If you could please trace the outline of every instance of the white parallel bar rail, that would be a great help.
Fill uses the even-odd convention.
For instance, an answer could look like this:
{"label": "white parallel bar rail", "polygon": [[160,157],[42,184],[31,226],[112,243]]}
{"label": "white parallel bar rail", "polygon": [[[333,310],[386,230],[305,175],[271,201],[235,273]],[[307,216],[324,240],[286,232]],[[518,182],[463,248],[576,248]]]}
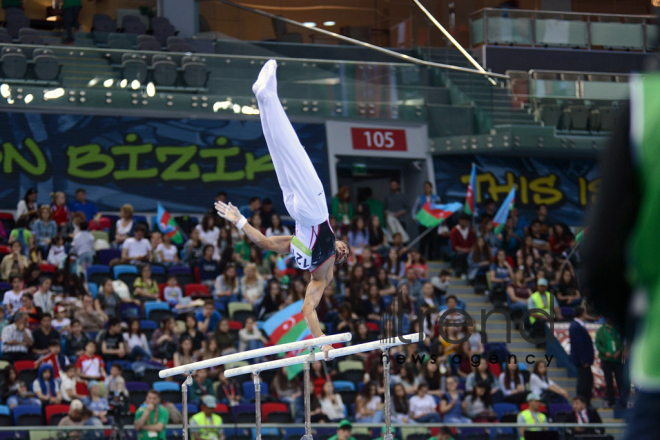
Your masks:
{"label": "white parallel bar rail", "polygon": [[[379,349],[384,350],[396,346],[419,342],[419,333],[402,336],[408,341],[404,342],[401,338],[396,337],[362,344],[354,345],[329,351],[328,358],[332,359],[358,353],[366,352]],[[268,370],[300,364],[304,363],[310,359],[310,354],[304,355],[272,361],[262,363],[248,366],[235,368],[225,371],[225,377],[229,378],[252,373],[257,373]],[[321,351],[313,354],[315,362],[324,359],[325,354]]]}
{"label": "white parallel bar rail", "polygon": [[351,341],[352,337],[352,333],[342,333],[342,334],[327,336],[284,344],[276,345],[234,354],[192,363],[159,371],[159,378],[165,378],[183,374],[188,375],[193,371],[209,368],[235,362],[276,354],[305,349],[314,346],[320,346],[328,344],[342,343]]}

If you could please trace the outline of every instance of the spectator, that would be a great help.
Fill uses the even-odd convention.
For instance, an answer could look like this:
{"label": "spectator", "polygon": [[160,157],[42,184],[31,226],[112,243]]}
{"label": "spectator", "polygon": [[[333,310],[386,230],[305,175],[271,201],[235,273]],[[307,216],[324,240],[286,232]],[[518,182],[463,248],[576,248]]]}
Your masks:
{"label": "spectator", "polygon": [[198,330],[203,334],[209,334],[213,333],[221,319],[221,316],[219,312],[215,310],[215,306],[213,300],[206,300],[204,304],[203,309],[196,314],[196,319],[198,323]]}
{"label": "spectator", "polygon": [[169,315],[162,318],[160,328],[156,329],[152,335],[151,346],[153,357],[164,360],[173,360],[174,353],[178,350],[179,344],[179,338],[175,330],[175,321],[173,316]]}
{"label": "spectator", "polygon": [[52,265],[59,268],[67,256],[65,246],[64,248],[63,240],[61,236],[56,236],[51,240],[51,244],[48,253],[47,262]]}
{"label": "spectator", "polygon": [[163,240],[163,236],[161,232],[157,231],[153,231],[147,235],[149,239],[151,249],[150,251],[151,257],[151,261],[159,263],[161,262],[157,248],[162,244]]}
{"label": "spectator", "polygon": [[413,250],[408,253],[408,256],[406,266],[406,270],[412,268],[415,272],[418,279],[428,279],[428,267],[424,258],[417,250]]}
{"label": "spectator", "polygon": [[[213,259],[218,261],[222,258],[224,260],[231,260],[233,252],[234,247],[232,233],[232,229],[227,227],[223,227],[220,231],[219,238],[213,255]],[[232,223],[232,228],[235,229],[235,225],[234,227]],[[236,238],[238,239],[238,235]]]}
{"label": "spectator", "polygon": [[218,267],[218,263],[213,259],[214,247],[213,245],[208,244],[204,245],[203,256],[195,265],[199,268],[200,282],[212,288],[214,284],[214,280],[218,277],[219,272]]}
{"label": "spectator", "polygon": [[491,216],[485,216],[481,218],[481,219],[479,228],[477,232],[477,238],[479,237],[483,238],[486,244],[491,251],[491,257],[494,257],[496,250],[502,247],[503,239],[503,235],[500,233],[496,233],[493,231],[494,227],[493,222]]}
{"label": "spectator", "polygon": [[185,321],[186,329],[181,336],[188,336],[192,338],[193,344],[193,350],[198,356],[202,354],[203,345],[205,341],[205,335],[198,330],[198,321],[195,315],[191,313],[185,314]]}
{"label": "spectator", "polygon": [[163,242],[157,246],[157,250],[159,257],[159,261],[167,266],[169,265],[178,264],[180,260],[178,250],[171,242],[171,236],[167,234],[163,236]]}
{"label": "spectator", "polygon": [[4,293],[3,304],[6,310],[8,315],[11,315],[19,310],[22,306],[22,302],[21,298],[24,293],[21,288],[22,284],[22,278],[18,275],[13,275],[10,279],[12,289]]}
{"label": "spectator", "polygon": [[[32,333],[33,343],[31,348],[34,355],[44,355],[50,353],[50,342],[53,340],[60,340],[60,334],[52,328],[52,316],[49,314],[43,314],[40,319],[40,326]],[[26,293],[25,297],[27,297]]]}
{"label": "spectator", "polygon": [[365,221],[363,217],[355,217],[351,223],[350,229],[348,232],[348,242],[352,250],[357,256],[361,255],[363,249],[369,245],[369,234],[365,224]]}
{"label": "spectator", "polygon": [[105,386],[110,396],[117,396],[121,394],[127,397],[129,393],[125,385],[125,380],[122,376],[122,366],[118,363],[114,363],[111,367],[109,376],[105,380]]}
{"label": "spectator", "polygon": [[134,227],[134,237],[128,238],[123,242],[121,260],[117,261],[111,262],[111,266],[118,264],[134,264],[147,262],[151,260],[151,254],[152,250],[150,242],[145,237],[146,229],[143,225],[139,224]]}
{"label": "spectator", "polygon": [[627,405],[627,392],[629,385],[624,382],[623,368],[624,354],[625,349],[623,339],[619,330],[615,327],[611,318],[606,318],[606,323],[599,328],[596,334],[595,343],[603,372],[605,378],[608,402],[611,407],[616,405],[613,380],[614,375],[619,393],[619,406],[625,408]]}
{"label": "spectator", "polygon": [[101,353],[104,360],[109,361],[121,360],[125,358],[127,354],[127,352],[122,333],[122,323],[117,317],[109,319],[107,330],[100,340],[101,344]]}
{"label": "spectator", "polygon": [[[588,406],[586,398],[580,395],[573,398],[572,405],[573,411],[569,413],[566,419],[566,423],[574,423],[582,425],[597,424],[603,423],[601,418],[597,410]],[[573,435],[586,436],[602,434],[604,433],[601,428],[577,427],[571,430]]]}
{"label": "spectator", "polygon": [[133,215],[134,211],[132,205],[128,204],[124,204],[120,209],[119,213],[120,217],[116,222],[115,239],[116,244],[120,245],[133,234],[134,223],[133,219]]}
{"label": "spectator", "polygon": [[269,294],[265,295],[260,307],[258,317],[262,319],[266,318],[278,311],[284,306],[284,300],[281,285],[275,280],[270,280],[267,286]]}
{"label": "spectator", "polygon": [[[208,428],[209,426],[220,427],[223,422],[222,417],[214,412],[217,404],[215,397],[211,395],[205,395],[200,401],[200,412],[194,415],[190,419],[190,430],[193,436],[194,440],[224,440],[224,432],[218,428]],[[206,426],[206,428],[195,428],[200,426]]]}
{"label": "spectator", "polygon": [[563,225],[559,223],[555,223],[552,228],[553,232],[549,239],[549,243],[550,249],[554,254],[559,255],[563,253],[569,249],[574,242],[574,238],[569,232],[565,230]]}
{"label": "spectator", "polygon": [[[2,279],[11,282],[10,278],[11,274],[20,277],[29,264],[27,257],[22,254],[22,244],[18,241],[14,241],[11,245],[11,253],[4,256],[0,265],[0,270],[2,275]],[[11,314],[10,310],[7,311]]]}
{"label": "spectator", "polygon": [[239,208],[239,212],[247,218],[251,218],[255,213],[258,213],[261,207],[261,199],[255,196],[250,198],[248,205],[245,205]]}
{"label": "spectator", "polygon": [[69,205],[69,210],[72,212],[84,212],[86,221],[89,222],[93,220],[98,214],[98,210],[95,204],[86,200],[86,192],[84,188],[80,188],[76,190],[76,200]]}
{"label": "spectator", "polygon": [[60,404],[62,401],[62,396],[59,387],[59,381],[56,381],[54,377],[54,370],[51,364],[41,364],[38,370],[38,377],[33,381],[32,388],[36,396],[41,402],[41,406],[45,406],[53,404]]}
{"label": "spectator", "polygon": [[[529,393],[526,398],[528,405],[527,409],[518,414],[517,421],[518,425],[530,425],[543,424],[547,423],[547,417],[540,411],[541,397],[533,393]],[[526,431],[532,432],[543,430],[547,430],[547,428],[533,428],[519,427],[518,429],[520,437],[524,440]]]}
{"label": "spectator", "polygon": [[64,228],[60,234],[68,240],[72,240],[75,236],[80,230],[80,224],[86,221],[84,212],[77,211],[79,212],[73,212],[70,222],[66,224]]}
{"label": "spectator", "polygon": [[203,251],[205,247],[204,243],[201,241],[199,229],[195,228],[191,232],[189,236],[189,240],[184,244],[184,263],[192,267],[196,266],[198,261],[203,257]]}
{"label": "spectator", "polygon": [[560,306],[573,307],[579,306],[582,302],[582,298],[580,292],[577,288],[577,283],[573,276],[572,272],[569,268],[565,268],[562,273],[558,286],[556,296]]}
{"label": "spectator", "polygon": [[135,417],[134,425],[138,435],[138,440],[166,440],[166,426],[169,421],[169,414],[166,408],[161,405],[160,394],[156,391],[152,389],[147,394],[145,405],[140,406],[137,411]]}
{"label": "spectator", "polygon": [[387,273],[390,278],[394,280],[398,281],[404,278],[406,270],[404,262],[400,259],[396,248],[392,247],[388,250],[386,261],[383,266]]}
{"label": "spectator", "polygon": [[468,266],[468,271],[467,278],[473,285],[479,277],[480,281],[485,282],[485,275],[490,270],[491,262],[491,252],[486,242],[483,237],[478,237],[475,242],[467,258]]}
{"label": "spectator", "polygon": [[[235,380],[229,379],[224,375],[224,366],[220,366],[218,369],[218,379],[219,385],[217,388],[217,397],[219,401],[226,404],[231,407],[235,406],[241,402],[241,387]],[[287,402],[287,401],[278,391],[277,395],[279,400]],[[208,345],[215,344],[215,340],[210,340]],[[271,387],[275,390],[274,386]]]}
{"label": "spectator", "polygon": [[275,210],[273,207],[273,201],[269,198],[265,198],[262,203],[262,205],[259,211],[259,214],[262,219],[262,226],[266,230],[272,226],[272,216],[277,215]]}
{"label": "spectator", "polygon": [[[81,400],[75,399],[70,403],[68,414],[63,418],[62,418],[58,424],[58,426],[82,426],[84,422],[83,423],[83,418],[82,413],[85,408]],[[73,439],[76,440],[80,438],[81,432],[79,431],[68,431],[68,435]]]}
{"label": "spectator", "polygon": [[550,245],[548,241],[547,233],[542,233],[542,223],[537,219],[530,224],[530,235],[532,238],[532,247],[540,252],[546,252],[550,251]]}
{"label": "spectator", "polygon": [[86,221],[81,221],[79,227],[80,231],[74,235],[72,243],[72,249],[78,256],[78,262],[82,267],[83,270],[93,262],[94,252],[94,236],[89,231],[89,223]]}
{"label": "spectator", "polygon": [[499,402],[503,399],[503,397],[498,380],[489,368],[488,363],[485,359],[481,359],[479,363],[475,368],[473,365],[473,371],[466,377],[465,388],[466,392],[471,393],[478,382],[485,382],[489,384],[489,391],[492,397],[493,404]]}
{"label": "spectator", "polygon": [[255,264],[258,275],[262,277],[269,278],[272,274],[272,266],[270,258],[264,258],[264,254],[261,249],[255,246],[250,246],[250,256],[249,263]]}
{"label": "spectator", "polygon": [[388,276],[386,269],[382,267],[378,269],[376,279],[376,283],[379,289],[380,295],[384,297],[387,296],[391,296],[396,294],[396,288],[394,284],[393,284]]}
{"label": "spectator", "polygon": [[403,285],[406,285],[409,293],[412,299],[415,300],[419,299],[422,295],[422,289],[423,285],[421,281],[418,279],[414,268],[411,267],[406,270],[405,274],[405,278],[399,285],[398,287],[400,290]]}
{"label": "spectator", "polygon": [[282,221],[279,215],[275,213],[271,217],[271,225],[267,228],[266,233],[266,237],[270,238],[274,236],[287,236],[292,235],[288,227],[282,224]]}
{"label": "spectator", "polygon": [[525,282],[524,279],[525,273],[523,268],[519,267],[514,272],[512,281],[507,288],[507,293],[510,303],[509,307],[511,311],[520,311],[523,313],[527,312],[528,301],[532,294],[531,290]]}
{"label": "spectator", "polygon": [[122,300],[116,292],[115,292],[112,279],[106,278],[103,282],[100,290],[97,295],[95,301],[94,299],[95,310],[103,314],[106,321],[107,320],[119,317],[120,304],[123,302],[133,302],[129,300]]}
{"label": "spectator", "polygon": [[446,377],[446,391],[440,401],[440,412],[443,416],[442,420],[446,423],[471,423],[471,419],[463,416],[462,410],[463,406],[462,401],[463,401],[462,396],[458,388],[458,380],[452,376]]}
{"label": "spectator", "polygon": [[440,423],[441,419],[440,415],[437,411],[437,405],[435,400],[432,396],[428,394],[429,386],[425,383],[420,383],[417,388],[415,395],[410,398],[409,403],[409,415],[412,420],[417,423]]}
{"label": "spectator", "polygon": [[471,393],[464,400],[465,413],[472,421],[479,422],[497,422],[497,415],[494,411],[492,403],[492,397],[489,383],[484,381],[480,381],[475,384]]}
{"label": "spectator", "polygon": [[81,323],[83,332],[99,332],[104,329],[107,319],[103,313],[94,309],[94,301],[91,295],[85,294],[82,298],[82,308],[78,310],[74,313],[74,317]]}
{"label": "spectator", "polygon": [[107,421],[107,413],[109,408],[107,399],[100,396],[100,390],[99,381],[93,380],[88,383],[89,395],[83,399],[83,404],[97,417],[105,424]]}
{"label": "spectator", "polygon": [[[218,241],[220,233],[220,229],[215,226],[214,222],[213,215],[207,213],[203,218],[201,223],[195,227],[199,232],[199,237],[202,243],[215,246]],[[248,218],[252,216],[250,215]]]}
{"label": "spectator", "polygon": [[236,342],[235,337],[230,331],[229,324],[229,320],[223,317],[218,323],[216,328],[212,336],[218,344],[219,349],[222,355],[230,354],[236,352]]}
{"label": "spectator", "polygon": [[383,422],[383,418],[382,403],[378,394],[377,395],[378,388],[376,382],[370,382],[364,385],[362,390],[358,395],[355,402],[355,418],[358,423],[364,423],[379,424]]}
{"label": "spectator", "polygon": [[15,369],[12,365],[8,365],[3,369],[3,373],[2,382],[0,386],[0,396],[5,403],[9,397],[16,394],[18,392],[18,388],[19,382],[17,373]]}
{"label": "spectator", "polygon": [[85,348],[90,338],[82,330],[82,326],[79,320],[74,318],[71,322],[71,331],[66,335],[65,342],[65,354],[72,363],[76,363],[77,358],[85,354]]}
{"label": "spectator", "polygon": [[[386,228],[391,232],[405,232],[408,236],[409,224],[407,215],[410,210],[410,206],[408,200],[400,191],[400,185],[397,179],[391,179],[390,184],[390,194],[384,199],[384,209],[386,217]],[[402,240],[407,242],[407,239]]]}
{"label": "spectator", "polygon": [[194,362],[196,358],[193,348],[193,342],[191,337],[185,334],[180,337],[180,343],[178,351],[174,353],[173,361],[175,367],[176,367]]}
{"label": "spectator", "polygon": [[[560,308],[556,303],[554,296],[551,292],[547,291],[548,287],[548,282],[546,278],[542,278],[537,281],[538,291],[531,295],[528,301],[528,310],[539,309],[546,313],[534,312],[529,316],[529,321],[532,326],[532,337],[542,341],[545,337],[547,332],[546,324],[552,319],[563,320]],[[543,345],[543,343],[537,343],[537,345]],[[554,309],[554,317],[552,313]]]}
{"label": "spectator", "polygon": [[524,380],[519,370],[516,357],[514,356],[509,356],[505,370],[500,374],[499,378],[500,388],[504,395],[504,401],[509,403],[522,404],[525,400],[527,396],[526,393]]}
{"label": "spectator", "polygon": [[[413,221],[417,224],[416,216],[419,211],[426,203],[433,204],[440,204],[440,197],[433,193],[433,185],[429,180],[424,183],[423,193],[415,199],[415,203],[411,212],[412,214]],[[436,239],[438,234],[433,233],[426,234],[420,241],[420,253],[424,258],[431,259],[435,256],[435,250],[437,247]],[[418,224],[418,232],[421,234],[426,231],[427,227]]]}
{"label": "spectator", "polygon": [[60,394],[61,394],[63,403],[68,404],[72,403],[73,399],[81,399],[83,396],[77,394],[76,386],[77,380],[77,375],[76,368],[75,364],[71,363],[65,367],[63,373],[61,370],[60,375],[61,382],[60,387]]}
{"label": "spectator", "polygon": [[8,324],[9,326],[9,320],[6,318],[5,311],[4,307],[0,306],[0,335],[2,331]]}
{"label": "spectator", "polygon": [[337,433],[329,438],[328,440],[355,440],[355,438],[351,435],[352,431],[352,426],[351,422],[347,419],[343,419],[338,423]]}
{"label": "spectator", "polygon": [[504,292],[507,284],[513,280],[513,271],[506,257],[506,252],[501,249],[496,252],[495,261],[490,266],[490,278],[492,285],[493,291],[498,292]]}
{"label": "spectator", "polygon": [[268,340],[256,326],[256,319],[253,315],[246,318],[245,325],[238,333],[239,342],[238,351],[241,352],[262,348],[269,343]]}
{"label": "spectator", "polygon": [[338,191],[336,195],[332,198],[330,214],[336,218],[343,227],[350,225],[353,219],[353,208],[350,201],[351,197],[351,192],[348,186],[342,186]]}
{"label": "spectator", "polygon": [[63,0],[64,26],[67,33],[67,37],[65,41],[66,44],[70,44],[74,43],[73,28],[80,29],[81,27],[78,21],[78,16],[81,10],[82,6],[82,0]]}
{"label": "spectator", "polygon": [[52,218],[56,223],[59,228],[62,229],[69,223],[69,211],[66,205],[66,197],[64,193],[60,191],[55,193],[53,199],[53,203],[51,206]]}
{"label": "spectator", "polygon": [[12,363],[21,360],[31,360],[33,357],[29,350],[33,343],[33,338],[31,332],[27,327],[28,321],[28,316],[18,311],[14,316],[14,323],[6,326],[2,331],[1,337],[2,345],[2,358]]}
{"label": "spectator", "polygon": [[584,322],[586,311],[582,306],[575,309],[575,318],[569,327],[568,332],[571,343],[571,349],[570,358],[571,362],[577,369],[577,394],[584,397],[588,406],[591,399],[592,390],[594,382],[594,377],[591,368],[594,362],[594,346],[588,331]]}
{"label": "spectator", "polygon": [[25,270],[23,274],[23,290],[28,293],[32,294],[37,291],[40,283],[41,274],[41,270],[39,264],[35,263],[31,263]]}
{"label": "spectator", "polygon": [[278,397],[278,399],[286,403],[290,404],[294,403],[297,398],[302,395],[300,384],[298,377],[293,378],[293,380],[289,380],[284,369],[283,368],[278,370],[271,384],[271,389],[273,389]]}
{"label": "spectator", "polygon": [[54,295],[50,290],[51,285],[52,283],[50,278],[45,277],[40,280],[39,287],[34,294],[33,297],[34,306],[40,309],[45,313],[52,313],[54,309],[54,303],[53,299]]}
{"label": "spectator", "polygon": [[65,307],[59,305],[54,307],[53,312],[55,317],[52,321],[52,325],[54,329],[58,332],[63,335],[69,333],[70,329],[71,320],[66,317],[66,311]]}
{"label": "spectator", "polygon": [[39,218],[32,224],[32,231],[38,246],[42,247],[42,253],[46,255],[47,248],[50,244],[52,239],[58,234],[58,230],[56,222],[51,218],[52,214],[50,208],[44,204],[39,210]]}
{"label": "spectator", "polygon": [[240,280],[240,291],[244,300],[254,307],[257,304],[261,302],[264,294],[264,280],[257,272],[257,266],[253,263],[248,263],[244,268],[244,275]]}
{"label": "spectator", "polygon": [[407,393],[402,383],[398,383],[393,386],[392,393],[392,397],[390,415],[392,423],[413,424],[418,423],[410,417],[410,405],[406,395]]}
{"label": "spectator", "polygon": [[363,315],[367,320],[379,322],[381,320],[386,308],[385,303],[380,294],[377,284],[370,284],[367,291],[367,299],[363,301],[363,308],[362,306]]}
{"label": "spectator", "polygon": [[158,301],[160,297],[160,291],[157,283],[151,278],[152,272],[150,264],[145,264],[140,269],[140,277],[136,278],[134,282],[134,297],[142,303],[152,301]]}
{"label": "spectator", "polygon": [[34,393],[29,391],[28,386],[22,381],[18,381],[18,386],[16,394],[13,395],[8,398],[6,403],[10,410],[13,410],[16,406],[21,405],[26,405],[41,406],[41,402]]}
{"label": "spectator", "polygon": [[346,408],[339,393],[335,393],[332,381],[327,381],[323,384],[319,398],[319,402],[323,414],[331,421],[336,421],[343,418],[346,412]]}
{"label": "spectator", "polygon": [[[208,369],[202,369],[200,370],[196,370],[193,374],[193,382],[189,389],[189,402],[196,404],[199,404],[204,396],[213,396],[213,383],[208,377]],[[187,338],[190,348],[192,345],[189,338]]]}
{"label": "spectator", "polygon": [[142,332],[139,318],[132,318],[129,322],[127,331],[123,335],[124,345],[126,349],[128,360],[132,362],[140,360],[147,360],[151,358],[151,349],[144,333]]}
{"label": "spectator", "polygon": [[546,253],[543,257],[543,261],[540,268],[544,273],[546,278],[549,282],[549,287],[554,290],[557,286],[559,282],[560,274],[557,268],[557,262],[551,253]]}
{"label": "spectator", "polygon": [[414,394],[418,391],[419,379],[415,375],[413,366],[408,364],[403,364],[399,369],[399,375],[392,375],[392,382],[395,384],[401,384],[404,388],[405,394]]}
{"label": "spectator", "polygon": [[11,232],[9,236],[8,243],[10,245],[15,242],[20,243],[21,247],[21,253],[30,259],[29,247],[30,239],[33,235],[29,229],[27,220],[24,217],[16,222],[16,226]]}
{"label": "spectator", "polygon": [[96,354],[97,350],[97,343],[93,340],[89,340],[85,346],[85,352],[78,359],[76,363],[77,372],[79,377],[84,380],[103,380],[105,376],[105,367],[103,359]]}
{"label": "spectator", "polygon": [[38,194],[36,188],[29,188],[26,192],[24,198],[19,201],[17,205],[16,220],[23,219],[27,221],[26,225],[28,225],[37,218],[38,214],[38,210],[36,202],[37,196]]}
{"label": "spectator", "polygon": [[568,392],[558,385],[547,376],[547,369],[545,361],[536,361],[533,371],[530,377],[530,391],[535,394],[541,396],[542,400],[547,403],[568,403]]}
{"label": "spectator", "polygon": [[470,216],[466,214],[460,214],[459,223],[450,231],[450,242],[453,253],[452,265],[458,276],[459,274],[465,280],[468,270],[468,264],[467,259],[476,239],[474,230],[470,226]]}

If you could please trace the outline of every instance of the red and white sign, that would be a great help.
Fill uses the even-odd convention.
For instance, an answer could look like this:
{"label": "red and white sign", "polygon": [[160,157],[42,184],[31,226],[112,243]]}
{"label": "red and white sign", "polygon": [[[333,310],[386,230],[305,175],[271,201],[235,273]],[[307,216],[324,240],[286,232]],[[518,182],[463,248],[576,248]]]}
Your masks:
{"label": "red and white sign", "polygon": [[351,133],[353,149],[358,150],[387,151],[407,151],[406,132],[404,129],[365,128],[359,127],[351,127]]}

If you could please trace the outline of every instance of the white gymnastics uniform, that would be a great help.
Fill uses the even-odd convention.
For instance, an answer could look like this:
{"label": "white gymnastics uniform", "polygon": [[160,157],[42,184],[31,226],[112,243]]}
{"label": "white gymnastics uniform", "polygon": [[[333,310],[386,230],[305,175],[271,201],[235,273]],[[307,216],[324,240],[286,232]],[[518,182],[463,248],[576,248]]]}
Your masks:
{"label": "white gymnastics uniform", "polygon": [[276,88],[276,61],[270,60],[263,67],[258,80],[253,87],[258,103],[263,131],[280,186],[283,193],[284,204],[289,214],[296,222],[295,233],[290,250],[300,268],[313,271],[335,254],[335,236],[329,224],[329,214],[323,186],[310,159],[295,132],[280,102]]}

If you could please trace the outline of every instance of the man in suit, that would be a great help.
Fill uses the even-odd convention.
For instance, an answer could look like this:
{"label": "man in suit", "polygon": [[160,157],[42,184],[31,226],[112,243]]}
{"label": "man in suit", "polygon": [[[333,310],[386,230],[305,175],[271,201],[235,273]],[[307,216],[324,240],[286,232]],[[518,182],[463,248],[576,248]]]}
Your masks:
{"label": "man in suit", "polygon": [[[574,398],[572,403],[573,411],[567,417],[565,421],[567,423],[575,423],[583,425],[592,424],[596,424],[603,423],[596,409],[587,406],[587,401],[583,396],[579,395]],[[572,435],[588,435],[603,434],[605,429],[599,428],[585,428],[579,427],[572,430]]]}
{"label": "man in suit", "polygon": [[584,319],[587,311],[582,307],[577,307],[575,311],[575,319],[571,324],[569,330],[569,334],[571,346],[570,355],[570,361],[576,366],[577,372],[577,394],[583,396],[586,400],[586,404],[589,405],[592,394],[593,382],[593,375],[591,369],[594,359],[594,352],[593,343],[585,325]]}

